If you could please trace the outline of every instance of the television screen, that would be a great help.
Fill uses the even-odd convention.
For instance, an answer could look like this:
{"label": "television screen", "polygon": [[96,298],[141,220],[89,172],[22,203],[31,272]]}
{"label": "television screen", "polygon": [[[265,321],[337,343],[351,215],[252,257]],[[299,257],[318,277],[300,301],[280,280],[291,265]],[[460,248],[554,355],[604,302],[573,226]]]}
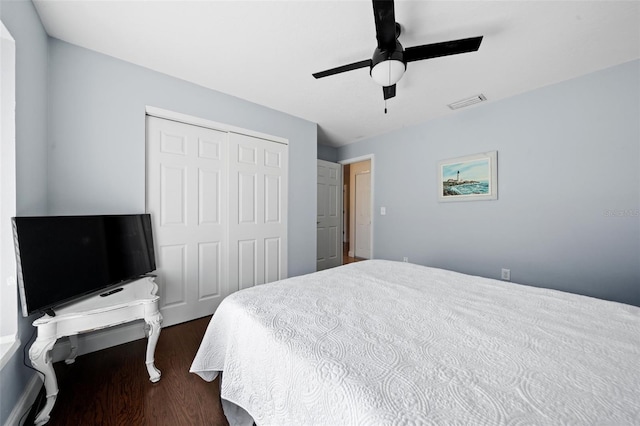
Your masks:
{"label": "television screen", "polygon": [[64,216],[19,217],[12,218],[18,270],[18,282],[22,304],[23,315],[28,316],[35,312],[48,310],[69,301],[139,277],[156,269],[150,214],[124,215]]}

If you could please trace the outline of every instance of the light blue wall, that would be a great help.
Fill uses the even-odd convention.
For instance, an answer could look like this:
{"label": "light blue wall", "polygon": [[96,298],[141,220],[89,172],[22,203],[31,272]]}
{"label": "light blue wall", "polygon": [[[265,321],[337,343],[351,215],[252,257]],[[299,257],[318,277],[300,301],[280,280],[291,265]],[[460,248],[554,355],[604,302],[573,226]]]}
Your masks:
{"label": "light blue wall", "polygon": [[153,106],[289,139],[289,213],[288,224],[289,276],[315,271],[315,253],[317,124],[208,89],[126,62],[51,38],[49,45],[50,62],[49,139],[49,210],[51,214],[81,214],[143,212],[145,208],[145,106]]}
{"label": "light blue wall", "polygon": [[[46,161],[47,85],[47,38],[31,1],[0,1],[0,17],[14,39],[16,46],[16,175],[17,186],[16,207],[18,215],[37,215],[46,213],[46,181],[47,165]],[[33,331],[31,324],[35,317],[25,319],[20,316],[18,320],[18,335],[23,345],[0,371],[0,424],[4,424],[33,374],[32,371],[23,366],[23,350]]]}
{"label": "light blue wall", "polygon": [[318,144],[317,151],[317,155],[318,159],[327,161],[332,162],[337,162],[338,152],[337,148],[325,145]]}
{"label": "light blue wall", "polygon": [[[500,101],[478,105],[446,117],[342,147],[338,152],[338,159],[343,160],[373,153],[375,157],[374,182],[374,257],[399,260],[405,255],[413,262],[499,279],[501,268],[510,268],[513,282],[552,288],[640,305],[640,104],[640,61],[634,61]],[[492,150],[498,150],[499,200],[438,204],[436,190],[436,163],[440,160]],[[380,206],[386,206],[386,216],[379,216]]]}
{"label": "light blue wall", "polygon": [[2,1],[0,7],[0,17],[16,42],[16,149],[17,165],[16,169],[17,191],[16,209],[18,214],[42,214],[46,212],[47,206],[46,181],[47,167],[47,152],[46,147],[48,58],[47,49],[47,37],[33,5],[30,0],[18,0],[8,2]]}

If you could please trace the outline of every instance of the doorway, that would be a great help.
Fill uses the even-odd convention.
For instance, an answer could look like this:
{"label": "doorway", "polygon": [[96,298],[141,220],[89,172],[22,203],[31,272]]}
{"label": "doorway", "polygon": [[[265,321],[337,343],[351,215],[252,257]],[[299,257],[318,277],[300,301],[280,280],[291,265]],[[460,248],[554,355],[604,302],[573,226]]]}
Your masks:
{"label": "doorway", "polygon": [[347,263],[373,258],[373,165],[373,154],[333,163],[318,159],[317,240],[317,271]]}
{"label": "doorway", "polygon": [[343,167],[344,212],[343,217],[343,243],[346,251],[345,261],[367,259],[373,259],[373,155],[340,161]]}

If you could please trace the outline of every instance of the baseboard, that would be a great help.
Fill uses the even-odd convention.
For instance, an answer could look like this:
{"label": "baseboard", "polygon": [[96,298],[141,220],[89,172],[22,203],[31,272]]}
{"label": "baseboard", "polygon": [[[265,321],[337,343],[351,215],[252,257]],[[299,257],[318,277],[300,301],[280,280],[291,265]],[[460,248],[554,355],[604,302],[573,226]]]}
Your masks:
{"label": "baseboard", "polygon": [[19,425],[21,420],[27,413],[36,399],[43,385],[42,381],[38,373],[34,373],[31,379],[28,383],[23,393],[7,419],[4,426],[12,426]]}
{"label": "baseboard", "polygon": [[[145,337],[144,326],[144,321],[136,321],[125,324],[100,330],[90,333],[78,335],[78,356],[126,343],[140,339]],[[65,338],[58,341],[51,351],[51,355],[53,362],[58,362],[66,359],[69,354],[71,349],[69,340]]]}

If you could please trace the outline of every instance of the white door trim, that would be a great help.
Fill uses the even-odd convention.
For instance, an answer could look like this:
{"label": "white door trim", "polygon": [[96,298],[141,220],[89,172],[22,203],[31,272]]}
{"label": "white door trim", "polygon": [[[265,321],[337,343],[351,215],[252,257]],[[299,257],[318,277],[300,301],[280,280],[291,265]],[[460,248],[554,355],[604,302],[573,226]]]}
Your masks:
{"label": "white door trim", "polygon": [[276,142],[288,145],[289,143],[288,139],[254,131],[206,119],[185,114],[173,111],[147,105],[145,108],[146,115],[180,122],[187,124],[208,128],[215,130],[223,131],[245,135],[267,140],[272,142]]}
{"label": "white door trim", "polygon": [[[343,165],[357,163],[363,161],[370,160],[371,186],[371,194],[370,198],[371,208],[371,217],[370,240],[370,249],[371,259],[376,259],[376,254],[374,251],[375,244],[374,243],[374,237],[375,213],[374,209],[375,203],[375,173],[374,154],[368,154],[362,156],[341,160],[336,163]],[[342,173],[343,177],[343,186],[344,184],[344,173]]]}
{"label": "white door trim", "polygon": [[[371,259],[371,244],[361,244],[362,241],[369,243],[371,235],[371,217],[372,215],[370,203],[371,191],[371,173],[368,169],[367,171],[356,171],[354,175],[354,193],[355,197],[354,202],[354,231],[355,243],[353,249],[355,258]],[[365,203],[361,202],[364,198]]]}

